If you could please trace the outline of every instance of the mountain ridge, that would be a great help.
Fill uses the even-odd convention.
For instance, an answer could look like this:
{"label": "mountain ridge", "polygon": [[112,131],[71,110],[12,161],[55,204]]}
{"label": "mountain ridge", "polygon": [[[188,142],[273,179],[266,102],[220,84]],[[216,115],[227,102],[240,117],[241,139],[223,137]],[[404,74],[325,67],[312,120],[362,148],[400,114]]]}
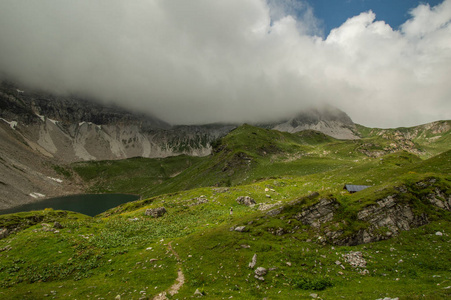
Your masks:
{"label": "mountain ridge", "polygon": [[[64,161],[69,162],[84,160],[121,159],[135,156],[150,157],[163,157],[182,154],[202,156],[208,155],[211,151],[211,143],[241,124],[171,125],[154,117],[130,112],[122,108],[100,104],[76,97],[64,96],[57,96],[42,92],[20,90],[12,84],[3,82],[0,91],[0,117],[7,122],[15,122],[15,129],[21,127],[19,131],[27,139],[40,146],[35,148],[47,155],[54,156]],[[307,110],[290,120],[269,124],[261,124],[256,126],[290,132],[296,132],[308,129],[315,129],[337,138],[353,139],[358,137],[352,120],[343,112],[330,108],[316,109]],[[100,149],[90,148],[90,142],[94,140],[98,140],[97,145]]]}
{"label": "mountain ridge", "polygon": [[[184,189],[198,187],[198,180],[205,180],[204,184],[222,186],[230,184],[242,184],[268,175],[270,171],[279,174],[279,166],[284,171],[286,162],[296,162],[289,169],[289,174],[298,174],[299,170],[295,166],[299,159],[303,158],[315,165],[318,159],[329,159],[331,167],[336,164],[333,160],[345,155],[358,159],[369,157],[377,158],[404,150],[424,158],[431,157],[448,149],[451,142],[451,121],[441,121],[410,128],[386,129],[367,128],[353,123],[345,113],[333,108],[323,117],[320,111],[299,114],[288,121],[265,124],[254,127],[250,125],[221,124],[173,126],[159,120],[124,112],[119,108],[105,108],[99,104],[87,102],[78,103],[73,111],[66,111],[74,99],[64,98],[60,101],[58,97],[39,93],[35,94],[20,90],[14,85],[2,83],[0,90],[0,185],[1,190],[0,209],[18,205],[50,197],[83,192],[91,188],[77,173],[68,174],[63,167],[69,164],[81,161],[121,160],[133,157],[156,158],[183,155],[206,157],[213,156],[216,161],[204,160],[202,173],[194,169],[174,178],[174,184]],[[359,139],[337,140],[324,133],[307,128],[331,124],[338,121],[344,133],[359,136]],[[166,187],[156,188],[152,183],[149,188],[163,193],[169,191]],[[272,130],[278,126],[285,126],[286,133]],[[221,154],[221,147],[229,144],[234,146]],[[100,187],[96,192],[111,192]],[[97,119],[93,117],[95,112],[100,114]],[[225,138],[228,134],[238,139]],[[300,131],[301,124],[305,124],[304,130]],[[175,173],[181,172],[185,168],[179,168]],[[247,171],[253,172],[250,176]]]}

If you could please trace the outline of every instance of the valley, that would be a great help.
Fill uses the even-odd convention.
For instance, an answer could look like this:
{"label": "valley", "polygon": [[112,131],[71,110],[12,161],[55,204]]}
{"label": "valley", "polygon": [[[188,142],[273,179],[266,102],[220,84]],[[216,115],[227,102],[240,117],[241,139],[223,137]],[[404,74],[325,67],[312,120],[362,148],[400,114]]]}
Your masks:
{"label": "valley", "polygon": [[[347,118],[339,114],[342,125],[353,138],[339,139],[317,130],[326,123],[319,115],[279,123],[279,129],[288,125],[304,130],[275,130],[276,125],[226,125],[172,126],[156,120],[145,126],[132,115],[107,113],[112,124],[102,124],[102,113],[96,115],[100,120],[83,119],[75,114],[65,116],[42,105],[25,114],[24,98],[13,96],[7,96],[18,103],[15,109],[2,110],[0,125],[2,138],[0,167],[2,171],[0,182],[3,208],[38,200],[33,197],[79,193],[124,193],[141,195],[142,200],[125,203],[92,217],[77,213],[48,209],[0,216],[0,296],[5,299],[192,299],[292,299],[444,299],[451,296],[451,250],[449,246],[451,230],[451,121],[439,121],[409,128],[379,129],[348,123]],[[150,155],[144,155],[144,126],[152,135]],[[344,189],[345,184],[366,185],[366,189],[352,194]],[[121,155],[114,156],[111,149],[117,149]],[[335,115],[327,122],[338,122]],[[3,105],[7,93],[3,90]]]}

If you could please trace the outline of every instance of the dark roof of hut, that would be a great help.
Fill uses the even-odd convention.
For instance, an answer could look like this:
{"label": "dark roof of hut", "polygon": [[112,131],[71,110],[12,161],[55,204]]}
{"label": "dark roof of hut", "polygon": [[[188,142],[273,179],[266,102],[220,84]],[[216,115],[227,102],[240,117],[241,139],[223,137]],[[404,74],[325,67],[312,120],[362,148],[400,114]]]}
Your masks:
{"label": "dark roof of hut", "polygon": [[371,186],[361,185],[356,185],[346,184],[344,188],[345,189],[352,193],[355,192],[357,192],[365,189],[370,187]]}

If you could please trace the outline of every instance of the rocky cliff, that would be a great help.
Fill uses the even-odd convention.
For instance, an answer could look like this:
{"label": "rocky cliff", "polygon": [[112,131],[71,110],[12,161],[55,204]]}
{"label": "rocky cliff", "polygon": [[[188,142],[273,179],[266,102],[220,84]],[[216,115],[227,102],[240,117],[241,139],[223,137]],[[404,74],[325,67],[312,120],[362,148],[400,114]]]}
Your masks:
{"label": "rocky cliff", "polygon": [[208,155],[211,150],[210,143],[229,132],[235,126],[222,124],[198,126],[172,126],[153,116],[134,113],[115,106],[101,104],[74,96],[57,96],[41,92],[20,90],[11,84],[3,83],[0,90],[0,119],[5,123],[29,146],[34,150],[48,157],[53,157],[65,162],[71,162],[85,160],[106,160],[127,158],[136,156],[149,157],[163,157],[182,154],[201,156]]}
{"label": "rocky cliff", "polygon": [[[239,124],[220,124],[189,126],[173,126],[153,116],[130,112],[122,108],[87,100],[79,96],[59,96],[40,91],[21,89],[7,81],[0,84],[0,117],[3,124],[7,124],[28,145],[33,149],[48,157],[53,157],[66,162],[89,160],[106,160],[127,158],[136,156],[149,157],[163,157],[183,154],[201,156],[210,155],[212,142],[225,135]],[[343,112],[330,106],[319,109],[309,109],[288,120],[260,125],[262,127],[291,132],[312,129],[340,139],[358,139],[354,122]]]}
{"label": "rocky cliff", "polygon": [[[311,205],[305,204],[319,196],[318,192],[267,212],[267,216],[282,219],[288,219],[287,224],[291,224],[293,219],[310,229],[312,234],[318,242],[339,245],[358,245],[387,239],[399,235],[402,231],[406,231],[429,223],[431,219],[437,219],[444,213],[451,211],[451,196],[447,183],[442,182],[437,178],[432,177],[396,187],[388,195],[378,198],[356,211],[348,211],[336,198],[322,198]],[[302,229],[298,225],[294,231],[283,228],[272,228],[268,229],[272,234],[281,235],[295,232]]]}

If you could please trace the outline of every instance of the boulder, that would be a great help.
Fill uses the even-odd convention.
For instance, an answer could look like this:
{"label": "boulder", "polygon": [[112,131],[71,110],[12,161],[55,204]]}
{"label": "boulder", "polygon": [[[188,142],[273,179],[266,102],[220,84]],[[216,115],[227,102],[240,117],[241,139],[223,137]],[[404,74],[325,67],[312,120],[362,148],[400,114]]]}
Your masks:
{"label": "boulder", "polygon": [[161,217],[167,212],[165,208],[163,207],[158,207],[160,208],[148,209],[146,210],[145,215],[147,216],[151,216],[155,218]]}
{"label": "boulder", "polygon": [[249,268],[253,269],[255,267],[257,260],[257,254],[254,254],[252,258],[252,260],[249,264]]}
{"label": "boulder", "polygon": [[56,220],[54,223],[54,228],[61,229],[64,227],[58,222]]}
{"label": "boulder", "polygon": [[195,296],[203,296],[203,293],[198,289],[196,289],[194,293]]}
{"label": "boulder", "polygon": [[239,226],[234,229],[234,230],[240,232],[245,232],[246,230],[246,226]]}
{"label": "boulder", "polygon": [[254,272],[256,275],[260,277],[261,276],[263,276],[267,274],[267,269],[262,267],[258,267]]}
{"label": "boulder", "polygon": [[8,229],[4,228],[1,228],[0,231],[0,239],[2,239],[8,236],[9,232]]}
{"label": "boulder", "polygon": [[252,198],[248,196],[241,196],[236,199],[236,201],[240,204],[242,204],[247,206],[251,206],[256,204],[255,200]]}

